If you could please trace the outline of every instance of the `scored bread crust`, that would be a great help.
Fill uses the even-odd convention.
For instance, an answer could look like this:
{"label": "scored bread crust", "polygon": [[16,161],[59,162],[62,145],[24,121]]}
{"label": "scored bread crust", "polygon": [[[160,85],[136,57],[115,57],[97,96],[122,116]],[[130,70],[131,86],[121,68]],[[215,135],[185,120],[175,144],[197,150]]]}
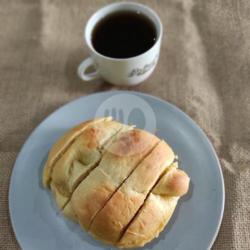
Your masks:
{"label": "scored bread crust", "polygon": [[55,164],[53,169],[51,178],[53,183],[56,185],[61,194],[69,196],[81,178],[81,175],[83,175],[93,168],[98,162],[102,156],[102,152],[101,150],[106,141],[111,139],[121,128],[121,124],[117,122],[113,121],[104,121],[104,122],[88,126],[82,133],[73,143],[70,147],[61,157]]}
{"label": "scored bread crust", "polygon": [[101,161],[98,167],[93,170],[83,182],[78,187],[74,192],[71,198],[71,205],[77,217],[80,224],[88,231],[89,227],[95,216],[104,206],[111,196],[122,183],[137,166],[140,162],[153,148],[160,141],[157,137],[145,131],[137,129],[125,132],[108,148]]}
{"label": "scored bread crust", "polygon": [[43,173],[43,183],[44,187],[49,187],[51,176],[52,170],[55,163],[58,159],[65,151],[76,138],[90,125],[93,125],[100,122],[113,120],[112,119],[111,117],[107,117],[103,118],[100,118],[84,122],[76,126],[67,132],[60,138],[58,140],[53,146],[50,151],[48,157],[48,159],[44,168]]}
{"label": "scored bread crust", "polygon": [[175,156],[171,148],[162,140],[138,166],[129,177],[112,196],[112,197],[99,213],[96,216],[89,230],[91,234],[98,238],[102,238],[106,242],[113,244],[119,239],[123,231],[127,225],[134,216],[143,203],[147,195],[165,169],[174,161]]}
{"label": "scored bread crust", "polygon": [[97,123],[90,124],[82,132],[71,144],[64,153],[55,163],[51,174],[51,178],[50,187],[55,197],[58,207],[62,210],[67,203],[70,197],[74,190],[77,186],[98,164],[101,159],[105,145],[108,145],[115,137],[120,131],[124,131],[132,129],[131,127],[124,125],[115,121],[109,120],[105,120]]}
{"label": "scored bread crust", "polygon": [[171,148],[157,137],[143,130],[136,129],[114,121],[110,118],[100,118],[80,124],[68,132],[54,144],[50,152],[43,173],[43,183],[45,187],[49,187],[54,195],[57,205],[65,216],[77,222],[97,239],[120,248],[130,248],[142,246],[159,235],[169,220],[175,208],[179,198],[187,192],[189,183],[189,178],[186,173],[178,169],[177,163],[173,163],[175,156]]}
{"label": "scored bread crust", "polygon": [[[109,151],[109,146],[116,140],[125,132],[128,131],[133,130],[134,127],[121,124],[120,123],[121,127],[117,133],[116,133],[111,137],[105,143],[101,145],[100,156],[98,160],[92,164],[85,166],[84,167],[85,172],[81,172],[80,173],[80,177],[82,178],[76,178],[79,174],[79,170],[75,171],[71,171],[69,181],[69,185],[73,187],[65,203],[58,207],[62,208],[62,213],[67,217],[71,219],[75,220],[75,214],[73,210],[72,205],[70,201],[70,198],[73,193],[78,185],[87,177],[94,168],[98,166],[103,156],[108,149]],[[63,196],[56,200],[65,200]],[[65,181],[65,185],[67,185],[67,178]],[[84,157],[85,153],[81,156]],[[61,192],[59,196],[62,196]],[[113,127],[111,127],[109,129],[105,129],[108,130]],[[82,171],[82,167],[81,166],[81,171]],[[84,150],[84,148],[81,149]],[[72,181],[73,185],[71,183]],[[80,181],[77,180],[79,179]]]}
{"label": "scored bread crust", "polygon": [[[157,184],[149,194],[145,202],[142,207],[135,216],[133,220],[128,225],[126,230],[119,240],[116,244],[117,247],[122,248],[126,248],[141,247],[155,238],[158,237],[159,233],[163,230],[166,225],[171,217],[177,204],[179,198],[186,193],[189,183],[189,178],[184,172],[177,169],[178,165],[179,164],[175,163],[170,166],[165,173],[161,178]],[[179,189],[176,185],[177,182],[182,182],[186,189],[182,188]],[[166,194],[162,192],[166,190]],[[171,194],[170,190],[174,190]]]}

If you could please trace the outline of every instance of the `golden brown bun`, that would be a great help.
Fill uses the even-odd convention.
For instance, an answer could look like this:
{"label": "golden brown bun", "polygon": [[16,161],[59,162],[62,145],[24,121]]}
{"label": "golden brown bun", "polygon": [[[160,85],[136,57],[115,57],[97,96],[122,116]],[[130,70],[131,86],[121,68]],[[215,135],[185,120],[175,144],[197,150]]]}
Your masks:
{"label": "golden brown bun", "polygon": [[[68,202],[73,192],[83,179],[87,177],[90,172],[99,164],[104,152],[105,152],[111,143],[125,131],[129,131],[133,127],[124,125],[114,121],[104,121],[101,123],[96,124],[93,126],[89,126],[70,147],[54,166],[52,177],[52,182],[55,186],[54,190],[58,190],[56,194],[64,197],[68,197],[67,201],[63,204],[57,203],[60,208],[67,210],[71,209],[71,206],[67,207]],[[56,201],[63,200],[60,198],[56,198]],[[64,214],[68,213],[63,212]]]}
{"label": "golden brown bun", "polygon": [[148,193],[154,185],[166,167],[170,165],[174,160],[174,154],[170,147],[162,140],[152,151],[137,167],[130,176],[113,195],[109,201],[97,215],[94,220],[89,230],[95,237],[104,239],[107,242],[112,243],[118,241],[124,229],[133,217],[143,203]]}
{"label": "golden brown bun", "polygon": [[44,168],[43,179],[44,186],[49,187],[54,195],[57,204],[64,215],[78,223],[97,239],[120,248],[130,248],[144,245],[159,235],[172,215],[179,198],[188,191],[189,179],[186,173],[178,169],[177,163],[173,163],[175,156],[171,148],[163,141],[148,132],[125,125],[108,118],[101,118],[83,123],[71,130],[55,143],[49,154],[48,160]]}
{"label": "golden brown bun", "polygon": [[105,142],[110,139],[114,135],[121,129],[121,124],[117,122],[113,121],[104,121],[93,125],[89,125],[73,143],[70,147],[60,158],[55,164],[53,168],[51,179],[54,184],[57,188],[60,193],[69,196],[84,176],[86,174],[98,163],[102,156],[101,149]]}
{"label": "golden brown bun", "polygon": [[[128,225],[126,230],[121,238],[117,244],[118,247],[123,248],[132,248],[136,246],[142,247],[148,242],[157,237],[164,228],[167,223],[171,217],[177,204],[177,202],[180,196],[175,194],[185,193],[187,192],[189,183],[189,178],[184,172],[177,169],[177,163],[174,163],[166,172],[161,178],[157,184],[149,195],[142,207],[138,213],[134,218]],[[184,186],[177,187],[176,184],[180,182]],[[172,186],[174,189],[173,193],[170,192]]]}
{"label": "golden brown bun", "polygon": [[122,183],[130,174],[133,170],[153,148],[159,140],[157,137],[145,131],[134,129],[134,130],[125,132],[108,148],[97,168],[94,169],[88,176],[78,187],[74,192],[71,199],[73,209],[77,217],[79,222],[84,228],[88,230],[91,223],[96,215],[103,207],[111,196]]}
{"label": "golden brown bun", "polygon": [[[100,143],[102,144],[97,147],[97,151],[95,148],[91,148],[92,152],[91,154],[93,155],[93,152],[98,152],[98,160],[93,162],[90,164],[83,166],[83,164],[78,161],[74,160],[70,162],[72,162],[72,169],[69,174],[69,180],[68,182],[66,178],[65,180],[65,186],[70,185],[70,193],[66,196],[68,197],[67,201],[63,204],[58,204],[58,206],[64,211],[62,211],[64,215],[71,218],[75,215],[74,211],[71,211],[72,209],[71,201],[69,199],[71,196],[73,192],[83,179],[87,177],[87,176],[93,169],[99,165],[101,159],[107,150],[109,150],[109,146],[126,131],[132,130],[134,128],[131,126],[120,124],[120,128],[117,133],[115,133],[107,140],[105,140],[105,143]],[[110,121],[105,123],[107,124],[101,128],[102,132],[99,135],[103,134],[101,135],[109,134],[110,131],[112,131],[113,125],[117,125],[119,123]],[[82,154],[82,158],[88,151],[85,147],[81,146],[81,151],[85,151],[86,152]],[[71,150],[68,151],[72,152],[76,152],[73,150],[80,147],[77,144],[75,148],[74,146]],[[76,164],[80,166],[76,168],[74,165]],[[100,137],[97,139],[101,142]],[[94,129],[97,129],[96,125]],[[62,195],[62,193],[58,192],[59,193]],[[59,170],[60,172],[60,167]]]}
{"label": "golden brown bun", "polygon": [[51,174],[53,167],[54,164],[60,156],[64,153],[67,148],[89,125],[94,124],[108,120],[112,120],[111,116],[106,118],[103,118],[87,121],[78,125],[67,132],[54,144],[49,153],[48,159],[44,168],[43,177],[43,183],[44,187],[48,187],[50,182]]}
{"label": "golden brown bun", "polygon": [[[100,119],[97,121],[89,122],[88,126],[76,137],[74,139],[69,145],[67,140],[63,141],[68,145],[67,149],[64,145],[62,140],[60,140],[60,144],[64,151],[57,159],[52,166],[53,166],[50,176],[50,187],[55,197],[58,206],[61,210],[67,204],[72,193],[77,186],[99,162],[102,156],[102,150],[104,150],[105,145],[108,145],[120,131],[125,131],[131,129],[131,127],[123,125],[110,119]],[[43,174],[47,174],[46,168],[48,165],[47,163]]]}

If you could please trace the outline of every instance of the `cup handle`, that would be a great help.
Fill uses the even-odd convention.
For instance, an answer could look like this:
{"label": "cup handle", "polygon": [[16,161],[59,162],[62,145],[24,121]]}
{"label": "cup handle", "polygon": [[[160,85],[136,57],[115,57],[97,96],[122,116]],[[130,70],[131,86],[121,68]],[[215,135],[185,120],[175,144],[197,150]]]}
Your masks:
{"label": "cup handle", "polygon": [[96,70],[93,72],[87,74],[85,73],[88,68],[92,66],[94,66],[94,62],[92,58],[90,57],[86,59],[82,62],[81,63],[78,67],[78,71],[77,69],[78,75],[82,80],[87,81],[91,81],[97,79],[101,78],[100,77],[100,76],[97,70]]}

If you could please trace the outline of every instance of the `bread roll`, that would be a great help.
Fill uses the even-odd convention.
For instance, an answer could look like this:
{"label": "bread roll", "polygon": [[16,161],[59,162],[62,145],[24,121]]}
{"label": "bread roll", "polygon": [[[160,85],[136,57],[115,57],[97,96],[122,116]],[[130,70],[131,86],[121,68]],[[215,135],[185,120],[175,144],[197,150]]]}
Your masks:
{"label": "bread roll", "polygon": [[98,167],[94,169],[82,183],[78,187],[74,192],[71,198],[72,206],[80,224],[87,230],[88,230],[91,223],[95,216],[103,207],[111,196],[122,183],[130,174],[133,170],[153,148],[159,140],[157,137],[145,131],[134,129],[134,130],[126,132],[112,144],[103,157]]}
{"label": "bread roll", "polygon": [[55,164],[52,173],[51,177],[53,182],[57,188],[60,193],[66,195],[70,195],[74,188],[78,183],[78,179],[81,179],[81,176],[85,174],[95,166],[101,158],[102,154],[101,149],[106,141],[110,139],[114,135],[121,129],[121,125],[114,121],[107,121],[100,123],[98,123],[92,126],[88,126],[82,133],[74,142],[70,147],[61,157]]}
{"label": "bread roll", "polygon": [[[58,143],[55,144],[56,152],[64,151],[61,155],[54,160],[53,164],[46,164],[44,172],[44,176],[48,174],[47,169],[49,165],[52,170],[49,179],[51,180],[50,187],[55,197],[58,206],[62,209],[67,203],[73,191],[76,187],[89,173],[98,163],[102,156],[102,151],[105,145],[112,141],[117,134],[121,131],[125,131],[131,129],[131,127],[121,124],[109,118],[107,119],[101,119],[90,122],[85,127],[77,137],[75,136],[73,141],[69,145],[69,140],[65,140],[63,145],[63,140],[60,140],[61,149]],[[54,147],[53,147],[51,152],[55,152]],[[69,138],[69,136],[67,137],[63,136],[63,138]],[[76,132],[76,129],[71,130]]]}
{"label": "bread roll", "polygon": [[[118,247],[123,248],[132,248],[136,246],[141,247],[145,245],[145,244],[158,236],[168,222],[172,215],[177,204],[179,197],[185,194],[188,190],[189,178],[184,172],[177,169],[178,165],[175,162],[166,172],[161,178],[157,184],[147,198],[141,209],[139,211],[135,216],[132,221],[128,224],[126,229],[121,238],[117,244]],[[182,183],[180,187],[176,186],[177,183]],[[170,191],[172,187],[174,188],[173,192]]]}
{"label": "bread roll", "polygon": [[84,122],[73,128],[67,132],[55,143],[51,149],[49,154],[48,159],[44,168],[43,177],[43,183],[44,187],[48,187],[50,183],[51,174],[53,167],[54,164],[60,156],[64,153],[67,148],[75,139],[79,135],[90,125],[93,125],[98,123],[101,122],[112,120],[111,116],[106,118],[102,118],[88,121]]}
{"label": "bread roll", "polygon": [[174,160],[174,154],[170,147],[162,140],[153,150],[138,166],[129,177],[113,195],[109,201],[97,215],[89,230],[91,234],[98,238],[103,238],[107,242],[113,243],[117,241],[121,235],[124,229],[133,217],[143,203],[147,195],[167,166],[169,166]]}
{"label": "bread roll", "polygon": [[60,209],[64,215],[78,223],[96,238],[104,242],[120,248],[132,248],[142,246],[159,235],[174,212],[178,199],[188,191],[189,178],[184,171],[177,169],[178,165],[174,163],[175,155],[169,145],[154,135],[142,130],[116,122],[109,118],[101,118],[83,123],[71,130],[55,143],[50,152],[43,173],[43,186],[50,188]]}

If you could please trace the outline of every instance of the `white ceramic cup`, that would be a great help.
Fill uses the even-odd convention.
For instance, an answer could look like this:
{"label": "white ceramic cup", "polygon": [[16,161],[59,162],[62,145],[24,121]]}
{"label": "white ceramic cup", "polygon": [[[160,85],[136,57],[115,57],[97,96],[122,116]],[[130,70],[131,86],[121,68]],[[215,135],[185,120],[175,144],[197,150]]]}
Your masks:
{"label": "white ceramic cup", "polygon": [[[130,86],[135,85],[140,83],[149,77],[153,71],[157,63],[159,55],[162,36],[162,24],[159,17],[153,10],[146,6],[141,4],[130,2],[121,2],[108,5],[100,9],[91,16],[86,25],[84,33],[85,40],[90,52],[90,57],[83,61],[78,68],[78,74],[81,79],[85,81],[89,81],[101,78],[115,85]],[[113,58],[105,56],[97,52],[94,48],[91,40],[92,32],[95,26],[101,19],[110,14],[122,10],[127,10],[139,12],[143,14],[149,18],[155,26],[157,34],[156,40],[153,46],[145,52],[136,56],[128,58]],[[94,65],[95,71],[90,73],[86,73],[87,70]]]}

